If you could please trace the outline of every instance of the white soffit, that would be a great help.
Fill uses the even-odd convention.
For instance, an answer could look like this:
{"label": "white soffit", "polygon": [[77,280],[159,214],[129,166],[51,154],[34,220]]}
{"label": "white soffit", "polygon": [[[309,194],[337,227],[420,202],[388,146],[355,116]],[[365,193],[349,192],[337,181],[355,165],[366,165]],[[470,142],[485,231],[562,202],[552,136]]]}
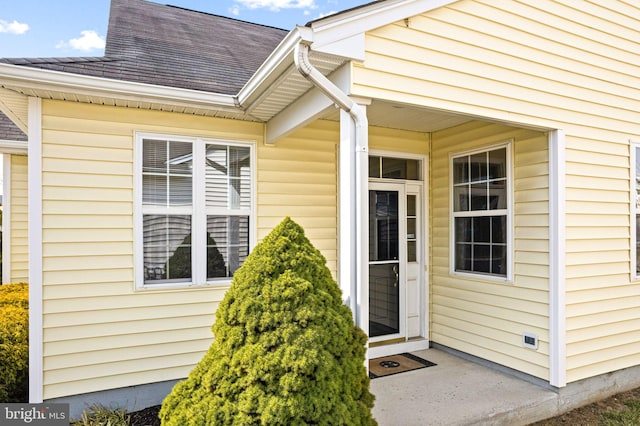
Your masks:
{"label": "white soffit", "polygon": [[[367,117],[370,126],[427,133],[436,131],[459,125],[475,119],[472,117],[412,106],[374,100],[367,108]],[[333,112],[326,119],[339,121],[339,112]]]}
{"label": "white soffit", "polygon": [[[281,76],[281,78],[261,93],[260,97],[256,99],[247,111],[251,116],[261,121],[268,121],[307,92],[313,88],[310,82],[307,80],[298,72],[293,63],[293,56],[291,56],[291,64]],[[310,58],[312,63],[322,74],[329,75],[343,64],[345,61],[334,56],[311,51]]]}

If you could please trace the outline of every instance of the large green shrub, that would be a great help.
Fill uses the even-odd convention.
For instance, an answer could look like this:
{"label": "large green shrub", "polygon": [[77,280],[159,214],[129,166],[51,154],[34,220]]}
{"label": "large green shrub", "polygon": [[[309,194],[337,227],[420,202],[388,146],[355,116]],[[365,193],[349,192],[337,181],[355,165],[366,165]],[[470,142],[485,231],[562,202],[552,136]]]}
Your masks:
{"label": "large green shrub", "polygon": [[376,424],[371,415],[373,396],[369,391],[369,380],[364,365],[366,335],[353,323],[350,310],[342,303],[340,291],[325,264],[325,259],[305,236],[302,228],[287,217],[254,250],[234,276],[232,284],[218,308],[213,329],[215,339],[208,352],[185,381],[179,382],[163,402],[160,417],[164,425],[247,424],[278,425],[314,424],[359,425]]}
{"label": "large green shrub", "polygon": [[8,284],[0,285],[0,402],[28,402],[28,359],[29,355],[28,342],[28,322],[29,318],[28,307],[28,284],[22,283],[18,284]]}

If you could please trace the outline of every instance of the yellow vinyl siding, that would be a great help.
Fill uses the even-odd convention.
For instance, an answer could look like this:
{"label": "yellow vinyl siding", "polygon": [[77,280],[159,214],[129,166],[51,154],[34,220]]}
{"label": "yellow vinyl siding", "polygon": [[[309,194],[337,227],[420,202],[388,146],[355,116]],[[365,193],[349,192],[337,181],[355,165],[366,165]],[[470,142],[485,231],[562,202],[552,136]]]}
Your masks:
{"label": "yellow vinyl siding", "polygon": [[[585,15],[582,24],[566,21],[561,29],[529,13],[539,7],[550,18],[562,13],[558,2],[527,0],[530,5],[520,9],[515,2],[460,1],[421,16],[412,17],[407,23],[401,22],[367,33],[367,61],[354,67],[355,76],[354,91],[365,96],[378,97],[517,122],[521,121],[554,128],[560,117],[573,125],[611,129],[631,128],[637,125],[637,110],[634,106],[640,94],[640,77],[630,55],[611,58],[617,50],[603,44],[587,27],[602,29],[603,34],[618,34],[618,26],[595,16]],[[637,52],[637,43],[617,38],[620,48]],[[575,35],[582,36],[573,44],[562,44],[553,40],[573,40]],[[520,10],[527,10],[525,15],[517,15]],[[500,6],[514,11],[498,10]],[[557,37],[548,36],[552,31]]]}
{"label": "yellow vinyl siding", "polygon": [[[566,349],[567,381],[571,382],[640,363],[640,351],[626,343],[637,332],[640,310],[627,311],[625,298],[610,297],[610,289],[627,286],[631,292],[640,293],[640,282],[630,282],[630,186],[629,140],[640,134],[640,117],[637,106],[640,98],[640,4],[614,0],[604,3],[563,0],[554,1],[526,0],[503,2],[487,0],[463,0],[366,33],[366,60],[353,66],[352,95],[388,100],[510,123],[525,123],[529,126],[550,129],[562,129],[566,136],[566,238]],[[521,165],[515,168],[515,260],[529,262],[526,266],[515,263],[516,285],[522,283],[524,272],[527,284],[545,290],[544,263],[548,218],[536,217],[537,227],[518,229],[534,211],[543,215],[547,204],[536,187],[542,180],[518,177],[519,170],[542,177],[547,166],[542,163],[527,165],[523,156]],[[433,274],[446,273],[448,252],[438,248],[449,239],[445,229],[447,222],[445,206],[433,205]],[[432,196],[435,201],[446,195],[446,176],[434,175]],[[474,353],[477,338],[470,336],[468,340],[450,341],[455,347]],[[595,317],[619,331],[607,337],[595,328]],[[580,292],[586,289],[597,302],[592,309],[584,309]],[[433,301],[436,311],[439,304],[439,287],[436,282]],[[434,143],[433,164],[443,160]],[[612,361],[611,350],[619,348],[624,354]],[[518,190],[534,185],[531,192],[520,195]],[[435,323],[434,341],[443,333]],[[522,243],[519,238],[535,238]],[[530,256],[533,247],[537,254]]]}
{"label": "yellow vinyl siding", "polygon": [[23,132],[27,133],[28,121],[28,97],[24,95],[8,89],[0,88],[0,111],[4,112]]}
{"label": "yellow vinyl siding", "polygon": [[[432,205],[432,297],[431,340],[493,361],[544,379],[549,379],[548,363],[549,347],[548,318],[549,261],[548,242],[548,152],[546,135],[538,132],[479,122],[472,122],[432,134],[432,165],[431,169]],[[449,261],[450,245],[450,154],[490,146],[512,139],[513,225],[514,240],[513,255],[513,282],[502,282],[451,274]],[[539,349],[535,351],[522,347],[522,335],[524,331],[536,333],[539,338]]]}
{"label": "yellow vinyl siding", "polygon": [[9,204],[10,206],[10,217],[4,217],[4,221],[10,228],[10,277],[3,277],[3,282],[28,282],[29,278],[29,261],[28,257],[29,253],[28,242],[28,184],[27,180],[28,172],[27,168],[28,160],[26,156],[16,155],[11,155],[10,196]]}
{"label": "yellow vinyl siding", "polygon": [[337,213],[337,144],[339,140],[339,123],[324,121],[318,121],[298,131],[282,140],[275,146],[261,146],[257,153],[259,166],[257,178],[258,192],[258,239],[263,239],[285,216],[289,216],[303,227],[307,236],[324,255],[330,268],[335,276],[337,269]]}
{"label": "yellow vinyl siding", "polygon": [[637,344],[640,327],[639,298],[640,282],[629,282],[630,273],[630,177],[634,173],[630,164],[628,139],[614,139],[605,134],[602,141],[594,141],[590,138],[575,136],[567,137],[566,145],[567,171],[567,264],[566,275],[567,347],[568,381],[578,380],[584,377],[627,367],[640,363],[640,350]]}
{"label": "yellow vinyl siding", "polygon": [[397,152],[426,155],[429,153],[429,138],[428,134],[416,132],[403,131],[397,129],[369,128],[369,144],[370,150],[378,150],[392,152]]}
{"label": "yellow vinyl siding", "polygon": [[263,146],[263,125],[230,120],[57,101],[43,101],[43,143],[42,147],[43,181],[43,223],[44,399],[185,377],[209,347],[215,310],[226,289],[218,287],[172,290],[136,291],[134,281],[134,174],[133,153],[134,135],[136,131],[257,142],[257,228],[259,240],[288,214],[301,223],[312,241],[326,256],[334,274],[337,266],[337,198],[336,145],[339,139],[338,123],[319,122],[294,134],[275,147]]}

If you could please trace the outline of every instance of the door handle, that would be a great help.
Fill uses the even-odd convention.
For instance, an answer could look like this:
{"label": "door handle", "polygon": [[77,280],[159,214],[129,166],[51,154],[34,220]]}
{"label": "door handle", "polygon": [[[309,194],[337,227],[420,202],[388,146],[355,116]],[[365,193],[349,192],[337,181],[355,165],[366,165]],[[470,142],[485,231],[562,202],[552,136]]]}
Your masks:
{"label": "door handle", "polygon": [[399,282],[399,278],[398,265],[394,265],[392,268],[393,271],[395,275],[394,285],[392,286],[397,287]]}

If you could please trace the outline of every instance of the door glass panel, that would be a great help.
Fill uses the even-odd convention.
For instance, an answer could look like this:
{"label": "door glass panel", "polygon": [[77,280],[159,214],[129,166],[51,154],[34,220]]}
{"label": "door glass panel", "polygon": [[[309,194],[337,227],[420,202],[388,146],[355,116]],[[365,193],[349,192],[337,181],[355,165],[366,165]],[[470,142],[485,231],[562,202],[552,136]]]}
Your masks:
{"label": "door glass panel", "polygon": [[380,161],[380,157],[376,156],[370,156],[369,159],[369,177],[378,178],[380,177],[381,171]]}
{"label": "door glass panel", "polygon": [[417,215],[416,206],[416,196],[414,195],[408,195],[407,198],[407,207],[406,205],[407,212],[407,216],[411,217],[415,217]]}
{"label": "door glass panel", "polygon": [[399,273],[400,267],[398,259],[399,253],[399,200],[397,191],[370,190],[369,195],[369,256],[370,260],[369,271],[369,302],[370,316],[369,320],[370,337],[375,337],[400,333],[400,293],[399,288],[400,280]]}
{"label": "door glass panel", "polygon": [[410,262],[416,262],[417,260],[417,250],[416,241],[407,241],[407,261]]}
{"label": "door glass panel", "polygon": [[388,157],[382,157],[382,178],[409,180],[420,180],[420,172],[419,174],[420,161],[416,160]]}
{"label": "door glass panel", "polygon": [[369,300],[370,318],[369,327],[370,337],[374,337],[400,333],[399,308],[399,294],[398,271],[399,265],[396,263],[386,264],[370,265],[369,270],[370,277]]}
{"label": "door glass panel", "polygon": [[398,260],[399,239],[398,230],[398,192],[394,191],[370,191],[369,226],[370,235],[369,248],[369,257],[370,261]]}
{"label": "door glass panel", "polygon": [[407,195],[406,199],[407,203],[406,223],[407,241],[407,262],[416,262],[417,258],[417,252],[416,248],[417,238],[417,220],[416,199],[416,195]]}

